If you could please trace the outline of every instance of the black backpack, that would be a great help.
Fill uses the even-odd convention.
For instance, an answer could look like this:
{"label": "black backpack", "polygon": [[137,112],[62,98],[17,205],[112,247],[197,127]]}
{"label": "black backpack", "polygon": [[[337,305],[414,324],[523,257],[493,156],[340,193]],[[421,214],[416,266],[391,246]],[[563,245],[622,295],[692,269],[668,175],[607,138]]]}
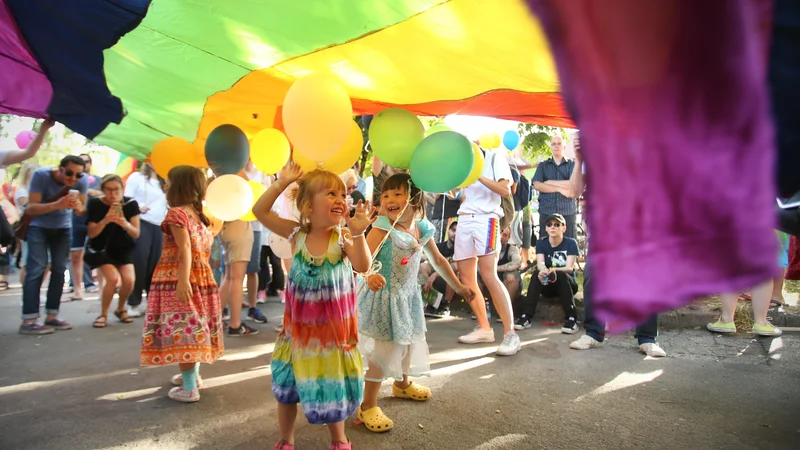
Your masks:
{"label": "black backpack", "polygon": [[531,183],[520,171],[519,176],[519,180],[517,184],[516,192],[513,194],[514,198],[515,208],[516,211],[520,211],[528,205],[532,199],[532,194]]}

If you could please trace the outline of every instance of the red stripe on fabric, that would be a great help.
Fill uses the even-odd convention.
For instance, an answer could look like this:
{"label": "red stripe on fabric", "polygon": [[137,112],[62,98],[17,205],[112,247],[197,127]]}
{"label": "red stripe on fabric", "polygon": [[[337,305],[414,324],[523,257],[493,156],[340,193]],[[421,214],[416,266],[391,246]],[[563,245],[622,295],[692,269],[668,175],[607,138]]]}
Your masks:
{"label": "red stripe on fabric", "polygon": [[354,113],[358,115],[365,114],[374,114],[388,107],[401,107],[417,115],[432,116],[443,116],[454,113],[471,115],[486,116],[535,124],[568,128],[577,128],[567,112],[560,94],[556,93],[534,93],[509,90],[497,90],[483,93],[467,99],[438,101],[416,104],[395,104],[359,99],[353,99]]}

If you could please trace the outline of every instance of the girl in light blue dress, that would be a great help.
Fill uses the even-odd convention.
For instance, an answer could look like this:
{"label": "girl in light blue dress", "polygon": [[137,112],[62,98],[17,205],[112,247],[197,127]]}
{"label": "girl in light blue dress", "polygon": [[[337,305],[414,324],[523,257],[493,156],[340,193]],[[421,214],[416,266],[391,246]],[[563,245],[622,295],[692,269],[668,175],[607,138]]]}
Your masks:
{"label": "girl in light blue dress", "polygon": [[375,259],[380,263],[374,274],[368,275],[358,288],[359,346],[366,360],[367,371],[365,378],[364,400],[358,410],[359,419],[373,432],[384,432],[393,428],[393,423],[377,405],[378,393],[382,382],[388,378],[394,378],[393,393],[395,397],[424,401],[431,397],[431,389],[409,381],[408,376],[424,376],[430,373],[423,300],[417,278],[421,257],[424,252],[436,270],[464,298],[471,299],[475,295],[459,281],[445,257],[440,254],[432,238],[435,232],[434,226],[424,218],[423,196],[419,188],[412,184],[408,174],[396,174],[386,180],[381,191],[381,214],[366,238],[372,254],[380,247]]}

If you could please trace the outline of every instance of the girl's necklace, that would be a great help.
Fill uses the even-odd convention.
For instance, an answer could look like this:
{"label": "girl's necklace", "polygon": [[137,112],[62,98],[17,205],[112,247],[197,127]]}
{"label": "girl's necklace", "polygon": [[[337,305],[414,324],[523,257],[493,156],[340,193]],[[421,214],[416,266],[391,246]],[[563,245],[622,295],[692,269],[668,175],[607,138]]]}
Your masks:
{"label": "girl's necklace", "polygon": [[419,243],[419,238],[417,235],[419,231],[418,227],[413,227],[413,232],[410,230],[405,226],[397,222],[396,226],[398,226],[402,228],[406,233],[410,235],[414,238],[417,243]]}

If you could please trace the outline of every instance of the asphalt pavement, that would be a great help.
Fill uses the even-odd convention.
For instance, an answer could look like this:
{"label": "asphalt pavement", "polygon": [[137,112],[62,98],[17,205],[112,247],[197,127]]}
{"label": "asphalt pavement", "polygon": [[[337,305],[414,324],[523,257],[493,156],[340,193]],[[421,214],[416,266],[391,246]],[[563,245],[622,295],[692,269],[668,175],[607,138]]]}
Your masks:
{"label": "asphalt pavement", "polygon": [[[669,357],[650,359],[640,353],[631,335],[612,336],[602,347],[586,351],[569,350],[568,343],[579,337],[560,334],[560,328],[540,324],[520,333],[524,347],[515,357],[496,357],[494,345],[459,345],[455,338],[472,330],[473,320],[453,317],[427,323],[433,376],[418,381],[433,388],[432,400],[422,403],[391,398],[390,384],[384,384],[379,405],[395,422],[395,429],[385,434],[374,434],[348,420],[347,432],[356,449],[579,449],[798,448],[800,440],[800,333],[788,333],[777,339],[754,339],[744,333],[734,336],[717,336],[702,330],[670,330],[658,338]],[[182,405],[165,397],[177,367],[145,368],[137,366],[142,318],[127,326],[110,319],[107,329],[92,329],[91,324],[100,309],[98,300],[62,304],[62,318],[71,322],[75,329],[40,337],[19,335],[20,291],[14,289],[0,293],[0,449],[271,449],[278,438],[276,403],[270,389],[270,354],[277,334],[273,330],[283,308],[278,302],[260,305],[271,323],[253,326],[261,331],[260,335],[226,340],[226,357],[201,371],[206,383],[199,403]],[[309,425],[301,414],[298,418],[297,449],[327,449],[329,444],[326,427]],[[499,345],[503,328],[494,324]]]}

